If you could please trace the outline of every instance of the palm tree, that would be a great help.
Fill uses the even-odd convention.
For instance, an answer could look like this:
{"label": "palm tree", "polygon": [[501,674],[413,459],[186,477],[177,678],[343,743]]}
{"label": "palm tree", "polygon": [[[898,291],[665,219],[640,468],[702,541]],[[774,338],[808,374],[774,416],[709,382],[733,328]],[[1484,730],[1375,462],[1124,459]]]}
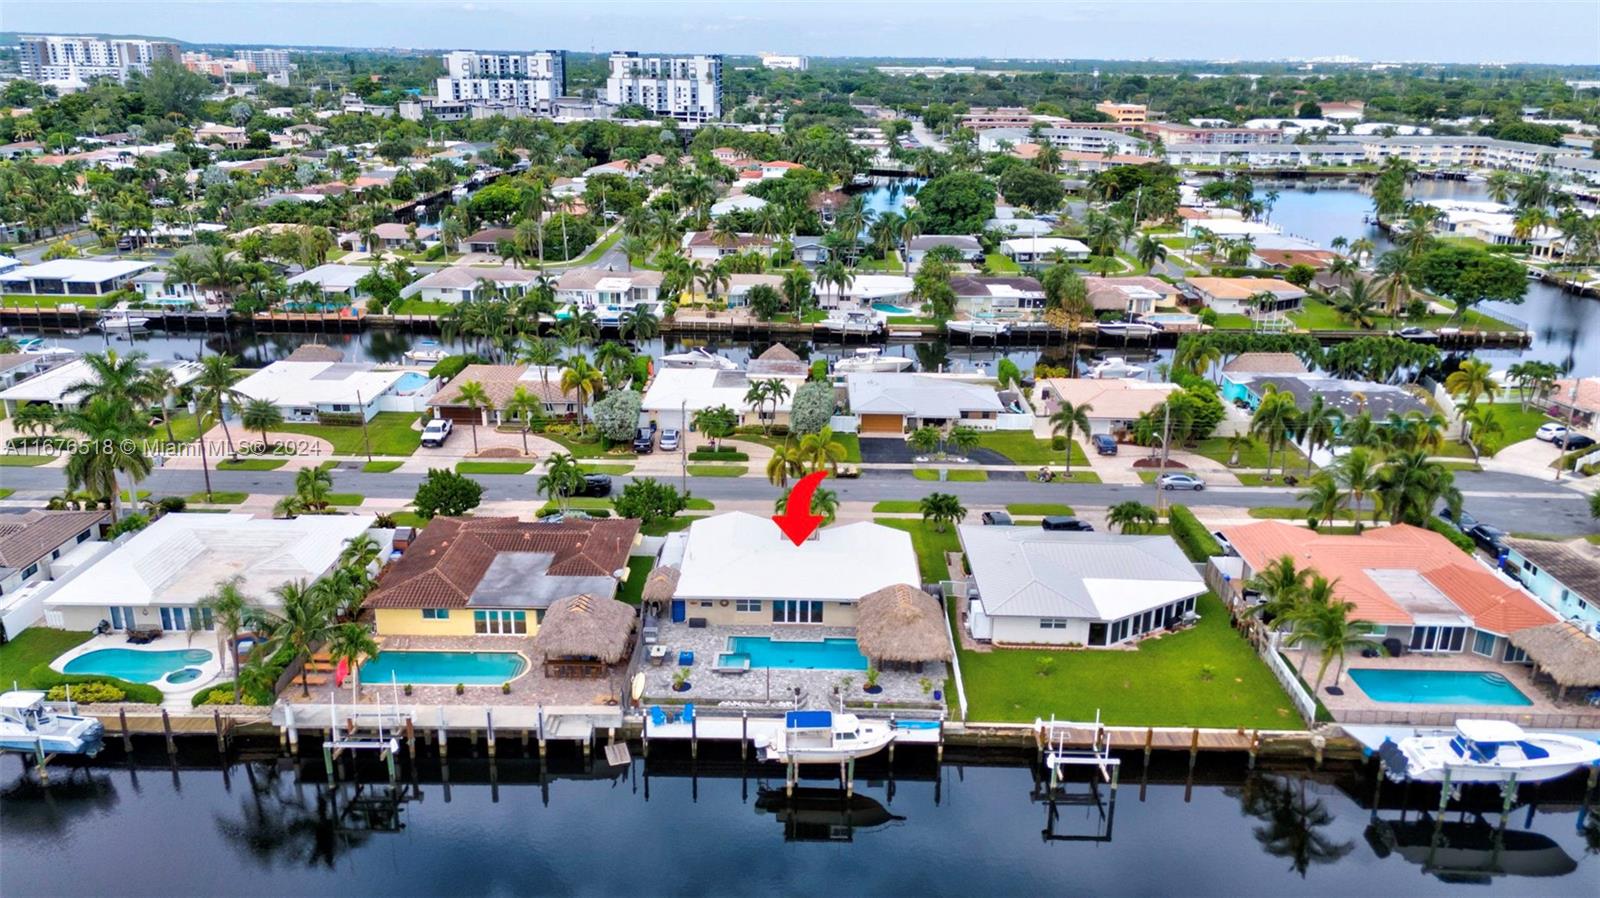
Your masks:
{"label": "palm tree", "polygon": [[1302,602],[1310,571],[1298,569],[1292,556],[1284,555],[1270,562],[1244,584],[1244,588],[1261,594],[1267,600],[1259,610],[1264,620],[1275,621],[1292,615]]}
{"label": "palm tree", "polygon": [[1347,497],[1337,481],[1331,475],[1323,474],[1312,479],[1309,484],[1309,488],[1298,495],[1297,500],[1308,503],[1309,522],[1313,528],[1332,523],[1338,516],[1343,507]]}
{"label": "palm tree", "polygon": [[[202,409],[210,408],[223,428],[230,456],[237,456],[225,416],[225,403],[235,400],[233,388],[243,376],[235,370],[237,358],[223,354],[205,357],[201,360],[202,370],[194,382],[198,407]],[[203,426],[200,436],[204,438]]]}
{"label": "palm tree", "polygon": [[175,375],[169,367],[157,365],[144,372],[142,391],[153,395],[155,402],[159,405],[169,444],[175,446],[177,442],[172,426],[169,401],[177,388]]}
{"label": "palm tree", "polygon": [[1092,405],[1085,403],[1076,404],[1063,400],[1056,411],[1049,417],[1052,436],[1063,435],[1065,442],[1066,472],[1070,477],[1074,443],[1072,438],[1077,430],[1087,435],[1091,429],[1087,414],[1093,410]]}
{"label": "palm tree", "polygon": [[781,488],[787,486],[789,478],[801,476],[805,471],[805,465],[801,458],[800,449],[787,442],[781,446],[775,447],[765,469],[769,482]]}
{"label": "palm tree", "polygon": [[924,497],[918,502],[923,522],[933,521],[938,532],[945,532],[948,525],[961,522],[967,516],[967,509],[961,505],[959,498],[955,495],[935,492]]}
{"label": "palm tree", "polygon": [[1379,469],[1371,450],[1365,446],[1357,445],[1341,456],[1332,468],[1332,475],[1335,481],[1348,497],[1353,506],[1353,515],[1356,532],[1360,534],[1362,527],[1362,504],[1366,496],[1374,493],[1380,488]]}
{"label": "palm tree", "polygon": [[637,342],[648,341],[660,332],[660,323],[650,306],[640,304],[623,311],[619,319],[619,336]]}
{"label": "palm tree", "polygon": [[1297,420],[1298,433],[1305,440],[1307,455],[1306,472],[1309,477],[1313,466],[1311,458],[1320,448],[1331,444],[1337,435],[1343,420],[1343,413],[1338,409],[1327,404],[1323,396],[1319,394],[1313,397],[1311,405]]}
{"label": "palm tree", "polygon": [[586,426],[585,408],[588,402],[604,390],[604,374],[581,355],[572,355],[561,362],[562,371],[560,385],[562,392],[574,395],[577,401],[580,433]]}
{"label": "palm tree", "polygon": [[835,434],[831,427],[825,425],[818,432],[802,435],[796,451],[800,461],[808,471],[816,471],[828,467],[837,475],[838,465],[848,456],[844,446],[835,440]]}
{"label": "palm tree", "polygon": [[[322,593],[309,588],[304,579],[285,583],[273,590],[283,606],[280,616],[272,621],[272,630],[292,651],[296,657],[310,655],[314,648],[324,642],[331,633],[333,612]],[[302,696],[309,696],[308,670],[302,667]]]}
{"label": "palm tree", "polygon": [[1504,436],[1505,429],[1491,404],[1467,409],[1462,416],[1468,427],[1465,436],[1469,436],[1468,445],[1472,448],[1475,460],[1480,460],[1483,454],[1494,455],[1498,448],[1489,445],[1490,438]]}
{"label": "palm tree", "polygon": [[229,658],[235,673],[233,687],[234,704],[238,704],[241,696],[241,686],[238,679],[239,669],[239,660],[237,648],[238,635],[251,611],[249,604],[240,587],[241,578],[236,576],[219,582],[211,593],[203,599],[205,606],[213,611],[218,641],[219,657]]}
{"label": "palm tree", "polygon": [[1475,359],[1464,360],[1458,369],[1446,377],[1444,385],[1447,392],[1454,397],[1464,397],[1466,409],[1474,408],[1480,398],[1488,397],[1492,402],[1500,390],[1500,384],[1492,376],[1492,366],[1486,361]]}
{"label": "palm tree", "polygon": [[141,351],[121,356],[114,350],[108,350],[102,354],[87,354],[82,360],[89,370],[89,377],[67,387],[63,394],[67,397],[125,399],[134,407],[157,398],[141,364],[147,357]]}
{"label": "palm tree", "polygon": [[1441,464],[1430,460],[1427,450],[1400,451],[1391,457],[1379,473],[1379,492],[1383,510],[1387,512],[1391,523],[1407,523],[1424,527],[1442,500],[1453,513],[1459,512],[1462,502],[1461,493],[1454,483],[1453,473]]}
{"label": "palm tree", "polygon": [[[1312,688],[1313,696],[1319,691],[1328,666],[1336,659],[1339,663],[1334,686],[1341,682],[1346,658],[1350,651],[1378,647],[1378,643],[1365,634],[1371,632],[1372,623],[1364,620],[1351,620],[1350,614],[1356,606],[1352,603],[1333,600],[1323,603],[1307,602],[1303,612],[1294,616],[1293,628],[1286,640],[1288,644],[1302,646],[1313,644],[1320,648],[1320,661],[1317,676]],[[1307,591],[1330,595],[1337,581],[1330,582],[1318,575],[1313,575]]]}
{"label": "palm tree", "polygon": [[78,450],[69,455],[65,471],[69,490],[88,490],[92,495],[108,497],[114,524],[121,504],[118,474],[128,474],[129,484],[127,494],[130,502],[137,502],[137,484],[150,474],[154,464],[145,452],[143,443],[154,429],[147,423],[135,417],[127,400],[96,397],[61,417],[60,430],[81,435]]}
{"label": "palm tree", "polygon": [[526,385],[519,384],[505,405],[504,412],[521,423],[521,430],[524,455],[529,455],[528,434],[535,425],[542,422],[544,415],[543,400],[529,392]]}
{"label": "palm tree", "polygon": [[470,419],[474,456],[479,452],[476,432],[480,419],[487,425],[487,411],[493,407],[493,403],[482,383],[477,381],[467,381],[459,387],[457,402],[476,412]]}
{"label": "palm tree", "polygon": [[[1268,449],[1267,471],[1269,476],[1272,468],[1272,457],[1275,452],[1286,447],[1297,425],[1298,411],[1291,393],[1277,391],[1270,383],[1251,420],[1250,434],[1264,441]],[[1287,461],[1285,453],[1285,473]]]}
{"label": "palm tree", "polygon": [[1130,500],[1113,505],[1108,511],[1107,522],[1112,526],[1117,527],[1122,534],[1134,534],[1146,532],[1156,524],[1159,516],[1155,509],[1136,501]]}
{"label": "palm tree", "polygon": [[[749,385],[743,399],[746,405],[752,410],[760,414],[766,403],[769,396],[771,387],[776,381],[772,379],[749,380]],[[770,427],[764,419],[763,424],[763,431],[770,434]]]}
{"label": "palm tree", "polygon": [[1167,248],[1155,235],[1146,233],[1140,240],[1136,248],[1136,256],[1141,265],[1148,270],[1153,269],[1156,263],[1165,261],[1168,254]]}
{"label": "palm tree", "polygon": [[335,662],[344,661],[349,665],[353,701],[359,701],[360,691],[359,670],[362,662],[378,653],[379,647],[366,626],[354,621],[333,626],[329,634],[328,645],[330,659]]}
{"label": "palm tree", "polygon": [[547,501],[555,502],[563,515],[568,511],[569,497],[581,488],[583,481],[583,472],[576,460],[570,453],[556,452],[550,455],[545,473],[537,481],[537,490],[546,496]]}
{"label": "palm tree", "polygon": [[262,437],[262,452],[268,455],[271,451],[270,430],[282,425],[284,418],[278,407],[270,400],[263,398],[255,398],[249,400],[241,411],[241,423],[246,429],[259,431]]}
{"label": "palm tree", "polygon": [[918,452],[926,454],[931,453],[939,449],[942,443],[942,434],[937,428],[930,426],[922,426],[911,433],[907,439],[909,445]]}
{"label": "palm tree", "polygon": [[561,361],[560,346],[550,339],[538,338],[530,338],[524,343],[517,361],[539,368],[544,396],[550,396],[549,369]]}
{"label": "palm tree", "polygon": [[[830,525],[836,521],[839,499],[835,491],[819,488],[813,491],[810,503],[809,513],[824,518],[820,526]],[[786,491],[774,501],[774,512],[779,515],[787,513],[787,503],[791,493]],[[819,538],[814,531],[811,539]]]}

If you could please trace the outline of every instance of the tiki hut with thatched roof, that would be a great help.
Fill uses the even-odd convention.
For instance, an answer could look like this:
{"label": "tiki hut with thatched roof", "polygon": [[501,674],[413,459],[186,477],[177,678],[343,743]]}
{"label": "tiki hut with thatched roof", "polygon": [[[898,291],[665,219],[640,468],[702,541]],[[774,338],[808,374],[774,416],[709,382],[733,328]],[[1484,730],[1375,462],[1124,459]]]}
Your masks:
{"label": "tiki hut with thatched roof", "polygon": [[1541,673],[1548,675],[1556,684],[1558,701],[1565,698],[1566,689],[1600,687],[1600,642],[1584,633],[1582,629],[1567,620],[1517,631],[1509,637],[1511,644],[1522,650],[1535,663],[1534,674],[1536,678]]}
{"label": "tiki hut with thatched roof", "polygon": [[859,599],[856,627],[856,641],[861,651],[878,670],[895,668],[921,671],[924,663],[950,660],[951,651],[945,615],[939,602],[926,592],[908,584],[896,584],[873,592]]}
{"label": "tiki hut with thatched roof", "polygon": [[632,652],[635,609],[626,603],[610,598],[583,594],[557,600],[549,609],[536,637],[539,651],[544,655],[546,676],[596,678],[606,676],[611,666],[624,662]]}
{"label": "tiki hut with thatched roof", "polygon": [[774,344],[748,363],[747,373],[753,375],[783,375],[800,376],[808,373],[809,365],[783,343],[779,342]]}
{"label": "tiki hut with thatched roof", "polygon": [[664,565],[653,568],[642,587],[641,602],[650,614],[659,615],[668,605],[676,593],[681,573],[678,567],[671,565]]}
{"label": "tiki hut with thatched roof", "polygon": [[339,363],[344,361],[344,352],[327,344],[315,343],[305,343],[296,348],[285,360],[293,362],[326,362]]}

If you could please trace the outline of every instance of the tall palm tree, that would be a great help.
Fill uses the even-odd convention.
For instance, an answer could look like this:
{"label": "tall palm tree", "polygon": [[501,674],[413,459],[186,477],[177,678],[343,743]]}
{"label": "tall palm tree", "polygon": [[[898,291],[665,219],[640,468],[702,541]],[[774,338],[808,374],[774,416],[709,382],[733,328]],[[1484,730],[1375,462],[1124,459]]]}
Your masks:
{"label": "tall palm tree", "polygon": [[[1367,635],[1371,630],[1371,621],[1350,619],[1355,604],[1334,599],[1323,603],[1307,602],[1303,612],[1294,616],[1292,631],[1286,641],[1292,645],[1305,646],[1309,644],[1317,646],[1321,656],[1317,674],[1312,691],[1314,696],[1319,691],[1327,668],[1337,658],[1338,668],[1334,685],[1341,683],[1346,657],[1350,651],[1378,647],[1378,643]],[[1315,574],[1307,590],[1331,595],[1337,581],[1330,582]]]}
{"label": "tall palm tree", "polygon": [[1141,265],[1148,270],[1153,269],[1158,262],[1164,262],[1168,255],[1167,247],[1154,234],[1145,233],[1136,246],[1136,256]]}
{"label": "tall palm tree", "polygon": [[[332,628],[333,611],[322,592],[310,589],[304,579],[284,583],[273,590],[283,609],[271,622],[272,631],[285,644],[290,647],[296,657],[309,656],[314,649],[328,639]],[[303,666],[301,681],[303,696],[309,696],[309,673]]]}
{"label": "tall palm tree", "polygon": [[529,391],[526,385],[519,384],[505,405],[504,412],[520,423],[524,456],[529,454],[528,436],[532,428],[541,423],[544,417],[544,407],[542,399]]}
{"label": "tall palm tree", "polygon": [[1328,405],[1321,394],[1314,396],[1311,404],[1304,413],[1300,415],[1297,423],[1299,433],[1306,443],[1307,457],[1306,472],[1309,477],[1313,466],[1311,458],[1318,450],[1331,444],[1337,435],[1343,420],[1343,414],[1338,408]]}
{"label": "tall palm tree", "polygon": [[1462,502],[1461,493],[1454,483],[1453,473],[1441,464],[1430,460],[1427,450],[1400,451],[1391,457],[1379,473],[1379,491],[1383,509],[1388,515],[1391,523],[1408,523],[1424,527],[1442,500],[1453,514],[1459,512]]}
{"label": "tall palm tree", "polygon": [[1117,527],[1122,534],[1136,534],[1146,532],[1158,522],[1158,515],[1156,510],[1135,500],[1130,500],[1113,505],[1108,511],[1107,524]]}
{"label": "tall palm tree", "polygon": [[[234,385],[242,379],[242,375],[234,369],[238,362],[232,355],[220,354],[201,359],[202,370],[194,382],[197,403],[201,409],[210,408],[223,428],[230,456],[237,456],[225,415],[225,403],[235,401]],[[201,427],[201,439],[205,435]]]}
{"label": "tall palm tree", "polygon": [[487,412],[494,405],[483,384],[477,381],[467,381],[460,386],[458,393],[458,402],[475,412],[470,421],[473,443],[474,456],[479,452],[476,434],[480,419],[487,425]]}
{"label": "tall palm tree", "polygon": [[847,456],[846,448],[836,441],[833,429],[825,425],[818,432],[802,435],[797,448],[798,457],[808,471],[817,471],[827,467],[837,474],[838,466]]}
{"label": "tall palm tree", "polygon": [[[1268,461],[1267,470],[1270,475],[1272,467],[1272,457],[1275,452],[1285,449],[1296,429],[1299,415],[1292,394],[1278,391],[1269,384],[1266,392],[1251,419],[1250,434],[1262,440],[1268,447]],[[1284,463],[1286,474],[1287,456],[1286,451]]]}
{"label": "tall palm tree", "polygon": [[586,428],[585,408],[588,402],[599,395],[604,389],[604,374],[581,355],[573,355],[561,361],[561,373],[560,387],[563,392],[574,395],[577,401],[580,432]]}
{"label": "tall palm tree", "polygon": [[143,443],[154,431],[149,424],[133,415],[128,400],[96,397],[60,418],[60,430],[82,436],[77,450],[69,455],[65,471],[69,490],[86,490],[95,496],[105,496],[109,499],[113,522],[117,520],[122,499],[118,475],[125,474],[130,482],[127,493],[130,502],[137,502],[137,484],[150,474],[154,464],[145,452]]}
{"label": "tall palm tree", "polygon": [[1347,497],[1337,481],[1331,475],[1323,474],[1311,479],[1308,488],[1297,496],[1297,500],[1308,503],[1307,511],[1311,525],[1315,528],[1333,522],[1342,510]]}
{"label": "tall palm tree", "polygon": [[263,398],[253,398],[248,401],[241,411],[241,424],[248,430],[256,430],[262,435],[262,453],[270,453],[272,447],[269,431],[282,425],[284,418],[279,408],[270,400]]}
{"label": "tall palm tree", "polygon": [[790,477],[802,476],[806,468],[801,456],[799,448],[787,441],[782,445],[774,448],[773,453],[766,466],[765,472],[770,482],[775,486],[782,488],[787,486]]}
{"label": "tall palm tree", "polygon": [[348,622],[333,626],[330,631],[328,641],[329,656],[334,662],[345,661],[349,668],[353,701],[360,702],[360,666],[365,660],[378,654],[379,647],[366,626],[355,622]]}
{"label": "tall palm tree", "polygon": [[235,673],[233,688],[234,703],[238,704],[241,697],[241,686],[238,679],[239,668],[238,635],[251,611],[250,604],[240,587],[242,577],[234,576],[217,584],[213,591],[204,598],[204,605],[213,612],[218,642],[219,657],[229,659]]}
{"label": "tall palm tree", "polygon": [[1292,615],[1302,601],[1311,571],[1298,568],[1292,556],[1284,555],[1271,561],[1244,584],[1245,588],[1265,596],[1266,601],[1259,610],[1264,620],[1277,621]]}
{"label": "tall palm tree", "polygon": [[1467,409],[1462,418],[1467,427],[1462,435],[1472,449],[1475,461],[1485,454],[1493,456],[1498,449],[1488,444],[1492,438],[1505,436],[1505,429],[1491,404]]}
{"label": "tall palm tree", "polygon": [[1332,468],[1333,479],[1345,493],[1353,506],[1353,515],[1356,532],[1360,534],[1362,527],[1362,504],[1366,496],[1374,494],[1380,487],[1379,466],[1370,448],[1357,445],[1341,456]]}
{"label": "tall palm tree", "polygon": [[[820,526],[828,526],[836,521],[839,499],[836,491],[820,488],[813,491],[810,502],[809,513],[823,518]],[[792,493],[786,491],[777,497],[774,503],[774,512],[779,515],[787,513],[787,503]],[[811,539],[819,539],[818,533],[813,532]]]}
{"label": "tall palm tree", "polygon": [[547,500],[555,503],[564,515],[569,509],[569,497],[581,488],[583,481],[583,472],[576,460],[570,453],[556,452],[549,456],[546,471],[537,481],[537,490],[546,496]]}
{"label": "tall palm tree", "polygon": [[177,442],[172,426],[169,402],[177,389],[176,377],[169,367],[157,365],[144,372],[142,389],[153,396],[153,401],[159,405],[169,445],[175,446]]}
{"label": "tall palm tree", "polygon": [[1074,432],[1080,431],[1087,435],[1091,429],[1088,418],[1088,413],[1094,410],[1091,404],[1085,403],[1074,404],[1062,399],[1057,409],[1049,418],[1052,435],[1064,436],[1066,461],[1065,466],[1066,472],[1070,477],[1074,443]]}
{"label": "tall palm tree", "polygon": [[1458,369],[1446,377],[1444,385],[1447,392],[1454,397],[1463,397],[1466,409],[1472,409],[1479,400],[1485,397],[1492,401],[1499,393],[1500,383],[1492,377],[1492,367],[1489,362],[1476,359],[1468,359],[1463,361]]}
{"label": "tall palm tree", "polygon": [[63,396],[87,399],[98,397],[128,400],[131,411],[137,411],[137,405],[156,400],[155,390],[146,377],[142,363],[146,357],[141,351],[122,355],[109,349],[104,354],[87,354],[81,359],[89,370],[89,377],[67,387]]}

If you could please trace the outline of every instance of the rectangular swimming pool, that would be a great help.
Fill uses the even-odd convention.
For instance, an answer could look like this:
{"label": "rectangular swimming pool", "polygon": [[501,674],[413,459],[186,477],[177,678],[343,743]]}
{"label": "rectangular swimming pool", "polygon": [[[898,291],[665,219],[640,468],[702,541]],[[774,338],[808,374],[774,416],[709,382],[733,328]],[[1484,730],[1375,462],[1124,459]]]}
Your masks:
{"label": "rectangular swimming pool", "polygon": [[719,656],[719,663],[732,664],[747,658],[751,668],[854,670],[867,670],[869,661],[860,652],[854,638],[830,638],[819,641],[798,641],[776,640],[769,637],[731,637],[729,641],[730,651]]}
{"label": "rectangular swimming pool", "polygon": [[521,654],[513,652],[383,651],[362,666],[361,678],[364,685],[375,685],[391,683],[421,685],[498,685],[520,676],[527,668],[527,663]]}
{"label": "rectangular swimming pool", "polygon": [[1417,704],[1529,706],[1534,703],[1501,674],[1487,671],[1404,670],[1354,668],[1349,671],[1350,677],[1372,701]]}

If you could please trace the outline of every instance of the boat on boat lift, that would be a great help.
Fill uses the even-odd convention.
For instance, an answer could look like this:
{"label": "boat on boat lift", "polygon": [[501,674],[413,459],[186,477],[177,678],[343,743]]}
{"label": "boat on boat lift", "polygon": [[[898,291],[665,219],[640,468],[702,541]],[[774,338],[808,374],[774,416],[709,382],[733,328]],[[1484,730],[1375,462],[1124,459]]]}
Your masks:
{"label": "boat on boat lift", "polygon": [[1139,321],[1119,321],[1115,322],[1101,322],[1096,325],[1098,333],[1110,336],[1149,337],[1161,332],[1159,326],[1151,323]]}
{"label": "boat on boat lift", "polygon": [[910,369],[914,364],[912,359],[901,356],[884,356],[881,347],[860,347],[855,349],[852,355],[838,360],[834,364],[834,371],[838,373],[885,372],[898,372]]}
{"label": "boat on boat lift", "polygon": [[733,361],[702,347],[697,347],[683,352],[664,355],[659,359],[665,368],[692,368],[731,371],[738,370],[739,366]]}
{"label": "boat on boat lift", "polygon": [[425,337],[414,346],[403,353],[403,358],[408,361],[416,363],[426,363],[431,364],[439,362],[447,356],[447,352],[434,340]]}
{"label": "boat on boat lift", "polygon": [[1553,733],[1527,732],[1512,722],[1496,720],[1466,719],[1458,720],[1453,731],[1418,733],[1395,742],[1386,739],[1377,750],[1391,779],[1459,784],[1464,783],[1525,783],[1557,779],[1585,766],[1600,765],[1600,741]]}
{"label": "boat on boat lift", "polygon": [[946,326],[951,332],[964,334],[974,337],[997,337],[1005,335],[1009,330],[1008,322],[973,319],[962,319],[947,322]]}
{"label": "boat on boat lift", "polygon": [[120,331],[144,329],[149,321],[149,317],[132,314],[126,302],[116,304],[95,322],[94,327],[102,331]]}
{"label": "boat on boat lift", "polygon": [[854,714],[838,714],[825,710],[797,710],[786,713],[783,727],[772,731],[770,735],[758,736],[755,743],[758,751],[765,760],[799,764],[841,763],[874,754],[888,746],[897,736],[896,730],[886,721],[863,721]]}
{"label": "boat on boat lift", "polygon": [[42,751],[48,753],[94,755],[102,748],[104,727],[98,719],[72,714],[63,714],[47,703],[45,691],[9,691],[0,696],[0,749],[19,751]]}
{"label": "boat on boat lift", "polygon": [[1108,357],[1098,361],[1089,367],[1084,376],[1091,379],[1127,379],[1143,377],[1147,369],[1128,363],[1124,357]]}
{"label": "boat on boat lift", "polygon": [[817,329],[845,334],[876,334],[886,327],[886,317],[874,312],[835,310],[822,321],[816,324]]}

